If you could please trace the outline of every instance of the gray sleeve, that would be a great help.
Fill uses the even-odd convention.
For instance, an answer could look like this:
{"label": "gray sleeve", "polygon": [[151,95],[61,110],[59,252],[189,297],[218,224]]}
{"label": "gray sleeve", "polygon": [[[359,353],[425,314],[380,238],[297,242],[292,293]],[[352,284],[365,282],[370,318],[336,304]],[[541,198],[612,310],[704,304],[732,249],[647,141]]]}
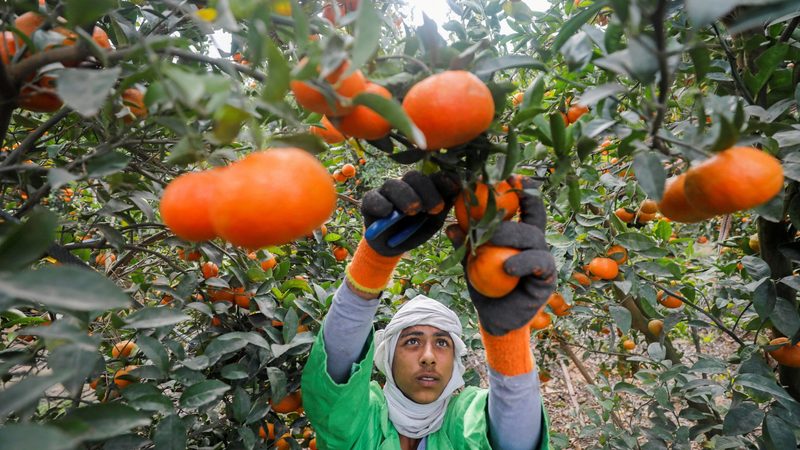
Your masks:
{"label": "gray sleeve", "polygon": [[353,364],[359,362],[362,357],[363,349],[372,329],[374,317],[380,302],[378,298],[370,300],[361,299],[351,291],[346,282],[342,282],[335,294],[330,308],[324,320],[323,331],[323,337],[327,359],[327,372],[336,383],[344,383],[349,379]]}
{"label": "gray sleeve", "polygon": [[532,450],[538,448],[540,439],[542,435],[542,405],[538,373],[535,368],[530,373],[514,376],[506,376],[495,371],[489,366],[489,391],[488,402],[490,441],[493,449],[500,450]]}

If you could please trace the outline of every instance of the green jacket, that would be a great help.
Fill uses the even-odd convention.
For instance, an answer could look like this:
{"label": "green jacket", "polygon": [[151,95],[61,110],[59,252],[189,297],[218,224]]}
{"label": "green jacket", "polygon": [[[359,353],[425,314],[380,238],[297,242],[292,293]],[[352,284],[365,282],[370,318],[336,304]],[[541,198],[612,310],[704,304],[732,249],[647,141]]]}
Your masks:
{"label": "green jacket", "polygon": [[[345,384],[337,384],[327,373],[327,358],[322,332],[320,330],[302,374],[302,385],[304,409],[317,435],[318,448],[334,450],[348,449],[361,450],[400,450],[399,436],[388,416],[387,403],[379,383],[370,380],[373,363],[374,349],[373,334],[369,336],[367,354],[359,363],[354,364],[352,374]],[[487,406],[488,390],[468,386],[450,401],[442,427],[427,437],[427,450],[474,450],[491,449],[488,437]],[[539,450],[549,450],[548,418],[543,412],[543,428]]]}

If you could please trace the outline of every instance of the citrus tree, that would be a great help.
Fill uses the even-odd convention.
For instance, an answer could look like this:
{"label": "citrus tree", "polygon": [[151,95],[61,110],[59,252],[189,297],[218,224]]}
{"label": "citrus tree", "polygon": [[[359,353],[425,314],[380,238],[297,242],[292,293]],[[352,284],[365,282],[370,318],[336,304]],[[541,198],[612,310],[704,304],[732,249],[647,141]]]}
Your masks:
{"label": "citrus tree", "polygon": [[[309,349],[363,230],[359,207],[365,192],[412,169],[454,172],[463,186],[452,218],[468,233],[468,244],[455,252],[442,234],[403,257],[378,313],[378,327],[406,300],[422,292],[452,307],[462,319],[468,344],[477,353],[481,344],[459,261],[467,257],[467,277],[492,297],[517,283],[500,269],[507,253],[484,245],[501,220],[515,220],[517,174],[534,177],[547,208],[547,239],[558,265],[559,289],[531,323],[539,374],[543,385],[575,365],[592,400],[576,407],[580,422],[552,425],[554,448],[796,448],[800,426],[800,319],[798,308],[800,129],[797,124],[800,95],[800,7],[795,0],[596,0],[556,1],[541,12],[520,1],[451,1],[449,22],[412,25],[403,2],[262,0],[207,1],[44,0],[7,2],[0,6],[0,375],[0,449],[147,448],[318,448],[313,429],[303,413],[300,377]],[[465,377],[471,385],[482,383],[478,366]]]}

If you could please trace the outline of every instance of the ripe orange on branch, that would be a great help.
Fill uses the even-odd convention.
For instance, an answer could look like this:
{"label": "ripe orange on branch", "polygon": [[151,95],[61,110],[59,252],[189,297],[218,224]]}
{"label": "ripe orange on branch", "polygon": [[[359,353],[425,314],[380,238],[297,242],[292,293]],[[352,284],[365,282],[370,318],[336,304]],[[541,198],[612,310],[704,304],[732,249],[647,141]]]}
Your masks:
{"label": "ripe orange on branch", "polygon": [[776,360],[776,361],[785,366],[791,367],[800,368],[800,342],[792,346],[788,338],[784,337],[780,337],[770,341],[770,345],[783,345],[779,348],[768,353]]}
{"label": "ripe orange on branch", "polygon": [[270,399],[270,404],[272,408],[275,412],[284,414],[296,411],[302,407],[302,395],[300,390],[289,394],[282,399],[276,405]]}
{"label": "ripe orange on branch", "polygon": [[658,208],[665,217],[678,222],[691,223],[698,222],[710,218],[714,214],[707,214],[694,208],[689,202],[686,196],[685,189],[686,173],[666,180],[665,189],[661,200],[658,204]]}
{"label": "ripe orange on branch", "polygon": [[144,94],[139,89],[133,88],[129,88],[124,91],[122,95],[123,104],[128,107],[130,114],[123,117],[124,123],[128,124],[132,123],[136,120],[147,117],[148,111],[144,103]]}
{"label": "ripe orange on branch", "polygon": [[[341,100],[336,98],[334,102],[329,103],[325,95],[316,87],[306,81],[292,80],[290,86],[298,104],[307,109],[331,117],[338,117],[349,113],[353,110],[353,106],[343,104]],[[325,78],[337,95],[346,99],[351,99],[366,89],[366,80],[361,71],[357,70],[346,77],[342,78],[350,64],[345,60],[339,68]],[[307,64],[307,59],[300,60],[300,65]]]}
{"label": "ripe orange on branch", "polygon": [[320,137],[328,144],[337,144],[342,142],[345,140],[345,136],[337,129],[334,126],[326,116],[322,116],[321,123],[322,127],[313,125],[308,129],[311,133]]}
{"label": "ripe orange on branch", "polygon": [[489,128],[493,120],[495,108],[493,97],[487,86],[475,75],[467,71],[451,70],[430,76],[415,84],[407,93],[403,101],[403,107],[409,117],[422,132],[426,139],[426,149],[434,151],[443,148],[449,148],[467,143]]}
{"label": "ripe orange on branch", "polygon": [[336,191],[327,170],[314,156],[298,148],[276,148],[253,153],[228,168],[225,177],[225,189],[221,189],[211,201],[210,209],[213,228],[219,236],[236,245],[251,249],[255,249],[271,245],[281,245],[308,234],[328,220],[335,207]]}
{"label": "ripe orange on branch", "polygon": [[[339,123],[339,129],[345,134],[352,137],[370,140],[377,140],[387,135],[391,129],[391,125],[378,113],[364,105],[357,105],[352,112],[342,117]],[[368,82],[364,92],[379,95],[387,99],[392,99],[391,93],[384,87],[374,83]]]}
{"label": "ripe orange on branch", "polygon": [[119,342],[114,344],[112,348],[111,354],[113,358],[118,358],[121,356],[126,358],[130,356],[132,352],[136,350],[139,347],[132,341],[128,340],[128,341]]}
{"label": "ripe orange on branch", "polygon": [[[488,185],[482,182],[478,182],[473,197],[466,196],[464,191],[460,192],[455,200],[454,207],[454,212],[459,225],[464,231],[468,230],[470,218],[474,220],[479,220],[484,216],[486,209],[489,196],[489,189]],[[497,210],[504,209],[504,221],[513,217],[519,207],[519,196],[512,190],[512,186],[506,181],[501,181],[494,186],[492,194],[495,200]],[[477,200],[477,204],[471,204],[471,199]],[[466,212],[469,206],[469,214]]]}
{"label": "ripe orange on branch", "polygon": [[610,247],[606,253],[607,256],[615,261],[619,265],[624,264],[628,259],[628,254],[627,250],[623,247],[619,245],[614,245]]}
{"label": "ripe orange on branch", "polygon": [[216,186],[229,178],[226,174],[223,178],[227,169],[214,169],[209,171],[185,173],[174,179],[165,189],[160,202],[160,210],[162,219],[172,232],[183,239],[190,241],[202,241],[214,238],[216,234],[213,227],[210,212],[210,206],[215,197]]}
{"label": "ripe orange on branch", "polygon": [[520,250],[507,247],[500,247],[489,244],[484,244],[477,248],[474,255],[469,254],[467,264],[467,275],[472,286],[483,295],[494,298],[505,296],[516,287],[519,277],[507,274],[504,268],[505,261],[512,256],[519,254]]}
{"label": "ripe orange on branch", "polygon": [[619,272],[619,267],[614,259],[602,257],[596,257],[589,262],[588,270],[591,274],[604,280],[612,280],[616,278]]}
{"label": "ripe orange on branch", "polygon": [[776,196],[783,187],[783,170],[779,160],[765,152],[751,147],[734,147],[718,153],[697,166],[693,167],[686,173],[685,186],[686,199],[694,209],[710,215],[726,214],[755,207],[764,203]]}
{"label": "ripe orange on branch", "polygon": [[657,294],[657,301],[662,305],[667,308],[671,309],[675,309],[679,308],[683,305],[683,301],[676,297],[670,295],[666,295],[665,291],[659,291]]}

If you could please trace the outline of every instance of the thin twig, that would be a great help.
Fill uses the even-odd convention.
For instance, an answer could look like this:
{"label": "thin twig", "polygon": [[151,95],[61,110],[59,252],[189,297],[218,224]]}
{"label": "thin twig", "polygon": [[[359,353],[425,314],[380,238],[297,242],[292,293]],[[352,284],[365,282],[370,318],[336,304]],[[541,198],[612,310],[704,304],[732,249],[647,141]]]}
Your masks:
{"label": "thin twig", "polygon": [[745,98],[749,105],[753,105],[755,103],[753,98],[743,81],[738,71],[738,67],[735,56],[721,35],[716,24],[712,24],[712,27],[726,55],[731,69],[731,73],[734,79],[737,93]]}
{"label": "thin twig", "polygon": [[395,59],[403,59],[413,63],[423,69],[428,74],[432,73],[431,69],[423,62],[418,59],[408,55],[386,55],[380,56],[375,58],[376,61],[381,61]]}
{"label": "thin twig", "polygon": [[558,361],[560,367],[563,375],[563,378],[567,387],[568,393],[574,409],[576,416],[580,422],[581,426],[583,426],[584,422],[576,396],[574,389],[572,385],[571,378],[568,370],[563,360],[559,358]]}
{"label": "thin twig", "polygon": [[54,126],[71,112],[71,108],[64,107],[33,131],[26,136],[26,137],[15,150],[10,153],[0,166],[1,167],[5,167],[16,163],[21,160],[24,155],[33,147],[37,140],[45,134],[48,130]]}
{"label": "thin twig", "polygon": [[657,113],[651,127],[650,135],[653,141],[655,147],[660,148],[658,133],[664,119],[667,107],[667,99],[669,94],[670,82],[670,78],[669,67],[666,54],[666,43],[664,26],[664,22],[666,11],[666,0],[659,0],[652,17],[652,22],[654,29],[660,75]]}

